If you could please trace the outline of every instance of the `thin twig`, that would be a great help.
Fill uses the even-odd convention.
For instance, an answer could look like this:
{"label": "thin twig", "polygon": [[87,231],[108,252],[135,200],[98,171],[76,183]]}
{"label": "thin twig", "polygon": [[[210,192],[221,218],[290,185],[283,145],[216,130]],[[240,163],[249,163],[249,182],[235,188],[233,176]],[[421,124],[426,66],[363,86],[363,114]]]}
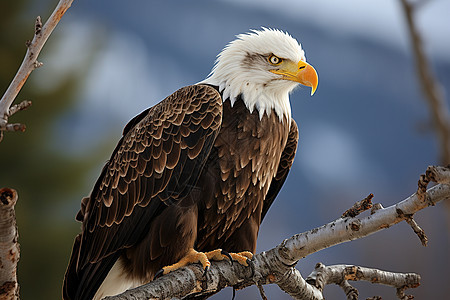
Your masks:
{"label": "thin twig", "polygon": [[14,114],[19,111],[25,110],[26,109],[32,105],[32,102],[27,100],[25,100],[17,104],[10,107],[8,116],[12,116]]}
{"label": "thin twig", "polygon": [[428,237],[426,235],[424,231],[413,218],[413,216],[409,216],[411,217],[407,217],[405,220],[411,227],[416,234],[419,238],[423,246],[427,246],[428,241]]}
{"label": "thin twig", "polygon": [[372,202],[371,202],[374,196],[372,193],[362,200],[357,202],[349,209],[345,211],[341,217],[341,218],[350,217],[354,217],[360,214],[360,213],[372,208]]}
{"label": "thin twig", "polygon": [[[428,239],[424,231],[413,218],[413,214],[406,214],[399,208],[398,207],[397,212],[398,216],[403,219],[408,223],[420,240],[423,246],[427,246]],[[426,196],[426,191],[425,194]]]}
{"label": "thin twig", "polygon": [[[60,0],[52,14],[43,26],[40,16],[36,18],[34,36],[32,40],[27,42],[27,51],[23,61],[10,85],[0,100],[0,132],[17,128],[19,132],[25,130],[25,126],[8,126],[8,118],[17,111],[17,108],[12,110],[12,104],[29,76],[31,72],[42,65],[37,59],[48,38],[67,10],[72,4],[73,0]],[[29,106],[29,104],[24,104],[25,106]],[[1,140],[2,134],[0,137],[0,142]]]}
{"label": "thin twig", "polygon": [[426,191],[431,179],[425,174],[421,174],[418,181],[418,188],[416,193],[419,199],[424,203],[429,203],[432,205],[434,205],[434,203],[430,200],[428,195]]}
{"label": "thin twig", "polygon": [[26,128],[27,127],[23,124],[17,123],[13,123],[11,124],[7,124],[4,126],[0,126],[0,130],[3,131],[17,131],[24,132]]}
{"label": "thin twig", "polygon": [[263,300],[268,300],[268,299],[265,293],[264,289],[262,285],[258,283],[257,285],[260,295]]}
{"label": "thin twig", "polygon": [[404,293],[405,291],[408,287],[404,286],[406,287],[397,288],[397,290],[396,294],[398,299],[405,300],[410,300],[414,299],[414,296],[410,295],[408,295]]}
{"label": "thin twig", "polygon": [[438,182],[444,184],[450,184],[450,171],[449,167],[433,166],[429,166],[426,171],[425,174],[429,181]]}
{"label": "thin twig", "polygon": [[344,292],[346,295],[348,300],[357,300],[359,295],[359,294],[358,290],[351,285],[349,283],[347,280],[343,280],[339,285],[344,291]]}

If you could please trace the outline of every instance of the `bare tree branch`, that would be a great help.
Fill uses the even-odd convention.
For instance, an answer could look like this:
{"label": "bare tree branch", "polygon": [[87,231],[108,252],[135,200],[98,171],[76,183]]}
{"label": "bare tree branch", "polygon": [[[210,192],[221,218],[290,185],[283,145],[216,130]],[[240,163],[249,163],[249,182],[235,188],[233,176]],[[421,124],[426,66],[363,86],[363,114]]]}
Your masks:
{"label": "bare tree branch", "polygon": [[348,265],[340,265],[326,266],[321,263],[316,264],[315,270],[306,278],[307,282],[316,286],[321,290],[323,290],[324,286],[330,284],[335,284],[341,286],[347,296],[347,299],[358,299],[358,291],[350,285],[348,281],[366,281],[391,286],[397,289],[415,288],[420,285],[420,277],[418,274],[410,273],[397,273],[370,268]]}
{"label": "bare tree branch", "polygon": [[[213,263],[205,278],[201,267],[192,265],[168,274],[143,286],[127,291],[121,295],[104,298],[110,300],[149,299],[166,299],[174,297],[184,297],[191,298],[201,295],[212,295],[227,286],[232,286],[238,289],[253,285],[261,285],[272,283],[279,285],[281,289],[296,299],[323,299],[322,290],[324,285],[331,283],[337,283],[343,288],[347,295],[348,299],[356,299],[357,294],[347,280],[367,280],[373,282],[390,285],[396,288],[398,297],[402,299],[408,299],[404,292],[405,288],[412,288],[419,285],[420,276],[412,273],[395,273],[353,266],[349,269],[344,269],[350,266],[335,266],[327,267],[327,272],[337,272],[341,276],[339,281],[333,276],[319,279],[322,275],[310,275],[307,281],[303,279],[299,271],[293,267],[298,260],[318,251],[337,244],[361,238],[387,228],[404,220],[412,220],[412,216],[417,212],[440,201],[450,199],[450,186],[446,184],[450,179],[450,169],[439,167],[429,167],[419,184],[418,191],[406,199],[396,204],[386,208],[376,204],[369,215],[341,218],[320,227],[294,236],[285,240],[278,246],[268,251],[255,255],[252,260],[251,268],[246,268],[240,265],[222,261]],[[432,180],[437,180],[438,185],[426,190],[428,183]],[[316,283],[322,279],[321,285]]]}
{"label": "bare tree branch", "polygon": [[10,300],[11,299],[19,299],[19,287],[16,274],[17,265],[20,254],[18,240],[18,232],[16,224],[15,212],[14,207],[18,198],[17,192],[15,190],[7,188],[2,188],[0,191],[0,299]]}
{"label": "bare tree branch", "polygon": [[[59,21],[70,6],[73,0],[61,0],[44,26],[42,24],[41,18],[37,17],[35,24],[35,31],[33,40],[26,43],[27,51],[23,61],[10,85],[3,96],[0,100],[0,143],[2,140],[4,131],[25,131],[25,125],[21,124],[12,124],[8,123],[9,117],[19,111],[26,109],[31,105],[31,101],[24,101],[16,105],[12,105],[16,97],[32,71],[43,64],[37,61],[38,56],[42,48]],[[20,251],[18,241],[18,233],[14,208],[18,198],[16,190],[3,187],[0,191],[0,299],[9,300],[14,300],[19,299],[19,286],[16,275],[17,269],[17,265],[20,255]]]}
{"label": "bare tree branch", "polygon": [[51,33],[67,10],[72,5],[73,0],[60,0],[57,6],[48,20],[44,25],[42,25],[41,18],[38,16],[35,23],[35,29],[34,38],[26,43],[27,49],[24,59],[17,73],[0,101],[0,142],[3,136],[3,131],[25,131],[25,126],[21,124],[8,124],[8,118],[15,113],[29,106],[31,101],[23,102],[16,107],[11,107],[12,104],[31,72],[43,64],[37,60],[39,54]]}
{"label": "bare tree branch", "polygon": [[[450,122],[449,109],[444,97],[443,89],[431,70],[430,65],[425,55],[421,38],[419,32],[416,27],[414,22],[415,4],[408,2],[408,0],[401,0],[404,13],[406,18],[408,30],[415,59],[416,67],[419,79],[425,98],[427,101],[433,122],[438,136],[438,140],[440,144],[440,159],[443,165],[450,164]],[[419,2],[421,6],[425,3]]]}
{"label": "bare tree branch", "polygon": [[427,246],[428,240],[428,239],[424,231],[417,223],[413,218],[413,216],[406,216],[405,221],[409,224],[420,240],[423,246]]}

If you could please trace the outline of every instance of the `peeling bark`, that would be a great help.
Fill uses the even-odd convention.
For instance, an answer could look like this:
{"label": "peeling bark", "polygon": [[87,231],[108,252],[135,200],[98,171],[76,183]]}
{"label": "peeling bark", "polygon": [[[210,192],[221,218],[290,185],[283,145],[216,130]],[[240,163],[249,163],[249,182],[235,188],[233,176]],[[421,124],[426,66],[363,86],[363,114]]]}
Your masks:
{"label": "peeling bark", "polygon": [[17,193],[15,190],[7,188],[2,188],[0,191],[0,300],[19,299],[19,287],[16,273],[17,265],[20,255],[20,251],[18,241],[18,232],[16,224],[15,212],[14,208],[18,198]]}
{"label": "peeling bark", "polygon": [[358,299],[358,291],[350,285],[348,281],[364,281],[391,286],[397,289],[397,292],[400,288],[403,291],[408,288],[417,288],[420,284],[420,275],[413,273],[398,273],[351,265],[342,265],[326,266],[321,263],[317,263],[315,269],[306,279],[307,282],[316,286],[321,290],[328,284],[335,284],[341,286],[345,293],[348,299]]}

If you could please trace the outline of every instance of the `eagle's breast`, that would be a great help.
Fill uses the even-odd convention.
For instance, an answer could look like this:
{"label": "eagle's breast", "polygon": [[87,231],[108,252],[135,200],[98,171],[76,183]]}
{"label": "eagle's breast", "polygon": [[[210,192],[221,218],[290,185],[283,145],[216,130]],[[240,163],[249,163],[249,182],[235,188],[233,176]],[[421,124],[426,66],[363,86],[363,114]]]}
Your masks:
{"label": "eagle's breast", "polygon": [[230,101],[224,101],[223,106],[223,113],[222,124],[219,134],[216,139],[208,166],[208,176],[214,176],[214,195],[206,197],[205,204],[205,225],[199,237],[200,241],[207,244],[219,239],[226,240],[239,227],[254,214],[260,215],[265,197],[268,191],[273,178],[276,174],[282,153],[287,141],[289,132],[289,123],[287,119],[281,122],[278,116],[273,111],[269,116],[265,113],[261,120],[258,111],[249,112],[243,101],[239,99],[231,106]]}

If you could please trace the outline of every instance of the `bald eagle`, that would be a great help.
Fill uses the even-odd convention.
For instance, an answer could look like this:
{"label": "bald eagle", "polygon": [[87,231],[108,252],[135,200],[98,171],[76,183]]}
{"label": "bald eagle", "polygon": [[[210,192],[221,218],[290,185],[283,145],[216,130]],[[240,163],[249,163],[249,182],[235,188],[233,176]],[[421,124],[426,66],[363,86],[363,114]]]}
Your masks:
{"label": "bald eagle", "polygon": [[89,197],[83,199],[76,219],[82,222],[82,231],[75,239],[71,258],[64,278],[63,299],[97,299],[116,294],[151,281],[156,274],[164,274],[190,263],[200,262],[206,270],[210,261],[230,257],[245,265],[255,251],[260,224],[283,184],[291,166],[296,152],[298,137],[297,125],[291,117],[289,93],[299,84],[311,87],[313,95],[318,83],[317,72],[307,62],[301,45],[288,34],[279,30],[265,28],[239,35],[222,50],[209,76],[201,82],[180,89],[159,103],[133,118],[125,127],[121,138],[95,184]]}

